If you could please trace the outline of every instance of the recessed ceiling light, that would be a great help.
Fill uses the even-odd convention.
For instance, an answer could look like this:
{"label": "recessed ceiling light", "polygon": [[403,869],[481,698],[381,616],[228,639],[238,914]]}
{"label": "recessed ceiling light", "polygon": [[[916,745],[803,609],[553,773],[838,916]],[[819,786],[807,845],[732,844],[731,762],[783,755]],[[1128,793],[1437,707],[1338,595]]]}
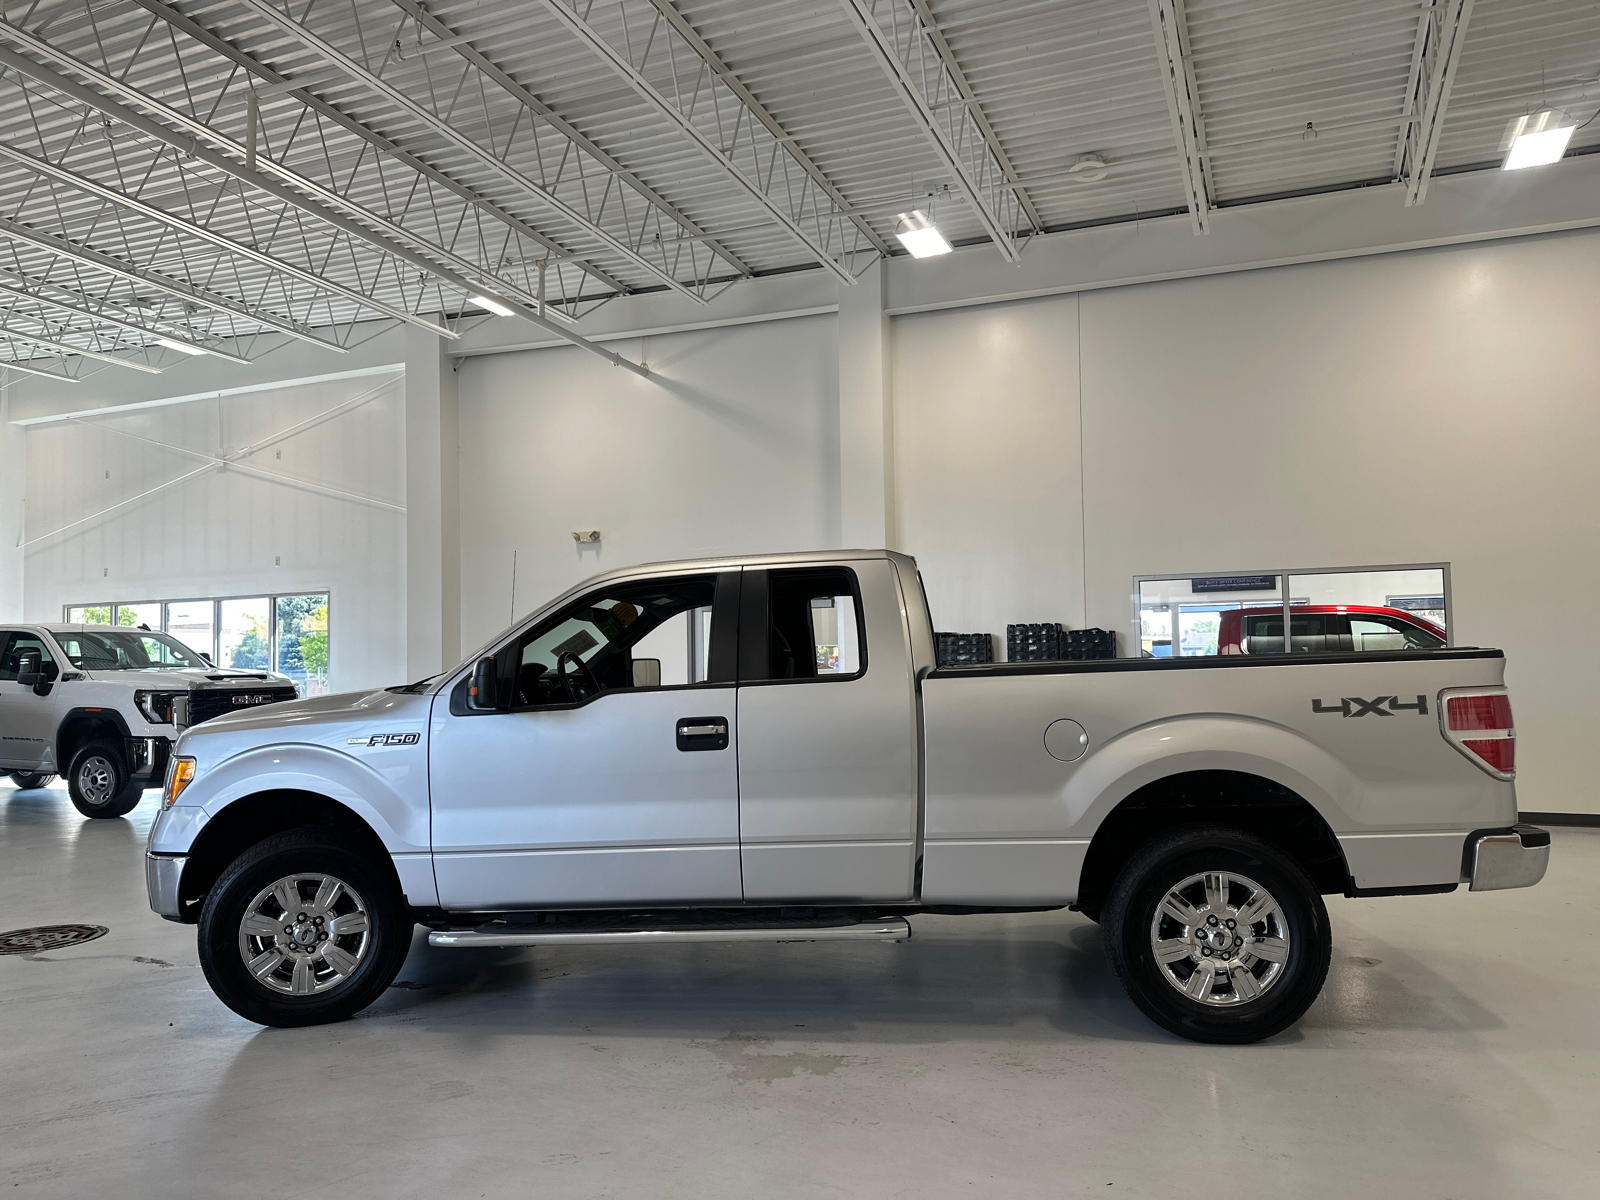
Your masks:
{"label": "recessed ceiling light", "polygon": [[168,338],[160,337],[155,340],[158,345],[189,355],[204,355],[209,352],[202,347]]}
{"label": "recessed ceiling light", "polygon": [[1535,113],[1525,114],[1508,122],[1501,143],[1501,149],[1508,152],[1503,164],[1503,170],[1514,170],[1553,163],[1562,159],[1577,124],[1564,111],[1546,108]]}
{"label": "recessed ceiling light", "polygon": [[909,213],[898,214],[896,236],[913,257],[920,258],[949,253],[952,247],[927,215],[920,210],[914,210]]}
{"label": "recessed ceiling light", "polygon": [[503,303],[478,294],[471,294],[468,298],[469,303],[475,304],[496,315],[503,316],[514,316],[513,310]]}

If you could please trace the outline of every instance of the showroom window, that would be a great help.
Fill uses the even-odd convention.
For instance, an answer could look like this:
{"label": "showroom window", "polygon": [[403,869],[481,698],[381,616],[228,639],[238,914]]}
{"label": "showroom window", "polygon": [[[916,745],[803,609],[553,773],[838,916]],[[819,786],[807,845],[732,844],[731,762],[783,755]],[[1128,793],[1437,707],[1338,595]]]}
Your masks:
{"label": "showroom window", "polygon": [[252,670],[274,671],[294,679],[303,697],[321,695],[329,692],[329,593],[112,603],[66,606],[66,622],[144,628],[165,632],[218,666]]}
{"label": "showroom window", "polygon": [[1441,648],[1450,644],[1448,563],[1380,567],[1307,569],[1194,576],[1138,576],[1134,581],[1138,644],[1143,657],[1201,657],[1219,655],[1348,652],[1352,653]]}

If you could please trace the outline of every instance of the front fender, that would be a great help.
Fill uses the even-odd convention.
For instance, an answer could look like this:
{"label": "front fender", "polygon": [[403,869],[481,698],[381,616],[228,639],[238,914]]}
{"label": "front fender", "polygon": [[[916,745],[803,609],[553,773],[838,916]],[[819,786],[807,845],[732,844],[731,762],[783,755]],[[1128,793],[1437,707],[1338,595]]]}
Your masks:
{"label": "front fender", "polygon": [[1359,810],[1362,784],[1338,759],[1293,731],[1266,721],[1221,714],[1205,714],[1157,721],[1125,732],[1089,754],[1069,779],[1061,796],[1072,836],[1091,837],[1105,817],[1135,790],[1164,778],[1193,771],[1236,771],[1261,777],[1295,792],[1313,806],[1336,834],[1356,828],[1352,813]]}
{"label": "front fender", "polygon": [[[238,800],[251,795],[278,790],[302,791],[326,796],[348,807],[369,825],[392,854],[429,853],[429,814],[426,799],[426,759],[421,747],[407,747],[413,763],[384,762],[382,754],[368,760],[315,744],[289,743],[246,750],[202,771],[182,795],[183,806],[203,809],[207,821]],[[421,788],[421,804],[408,799],[402,788]],[[402,747],[384,754],[400,755]]]}

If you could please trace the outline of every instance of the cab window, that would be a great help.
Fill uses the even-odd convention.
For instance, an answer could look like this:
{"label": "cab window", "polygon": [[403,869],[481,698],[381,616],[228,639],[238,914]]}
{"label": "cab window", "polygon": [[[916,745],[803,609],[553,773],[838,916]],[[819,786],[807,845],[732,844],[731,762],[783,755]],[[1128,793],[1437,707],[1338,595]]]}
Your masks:
{"label": "cab window", "polygon": [[1412,649],[1437,649],[1444,646],[1444,639],[1400,619],[1374,615],[1351,615],[1350,622],[1355,650],[1359,652]]}
{"label": "cab window", "polygon": [[767,580],[767,681],[855,678],[865,670],[858,593],[853,573],[843,568],[770,571]]}
{"label": "cab window", "polygon": [[53,663],[53,657],[48,648],[37,635],[20,632],[0,632],[0,681],[16,681],[18,677],[18,659],[25,652],[32,651],[37,653],[41,664]]}
{"label": "cab window", "polygon": [[707,682],[716,577],[696,576],[617,585],[583,597],[537,626],[515,646],[512,707],[521,708],[580,703],[603,691],[685,686]]}

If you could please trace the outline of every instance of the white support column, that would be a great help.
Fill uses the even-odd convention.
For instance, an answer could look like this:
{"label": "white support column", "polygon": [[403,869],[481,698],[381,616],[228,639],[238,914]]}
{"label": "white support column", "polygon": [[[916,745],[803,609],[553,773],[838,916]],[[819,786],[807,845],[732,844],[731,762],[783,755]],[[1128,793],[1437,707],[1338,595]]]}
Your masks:
{"label": "white support column", "polygon": [[23,537],[26,470],[26,434],[24,428],[11,424],[9,384],[0,387],[0,621],[23,621],[23,576],[24,554],[20,546]]}
{"label": "white support column", "polygon": [[406,356],[405,397],[406,425],[406,679],[419,679],[455,665],[460,657],[459,451],[457,409],[456,364],[445,352],[446,339],[417,335]]}
{"label": "white support column", "polygon": [[839,415],[841,545],[847,548],[878,548],[895,546],[892,401],[890,363],[890,321],[885,309],[885,261],[880,259],[858,277],[857,286],[839,288]]}

